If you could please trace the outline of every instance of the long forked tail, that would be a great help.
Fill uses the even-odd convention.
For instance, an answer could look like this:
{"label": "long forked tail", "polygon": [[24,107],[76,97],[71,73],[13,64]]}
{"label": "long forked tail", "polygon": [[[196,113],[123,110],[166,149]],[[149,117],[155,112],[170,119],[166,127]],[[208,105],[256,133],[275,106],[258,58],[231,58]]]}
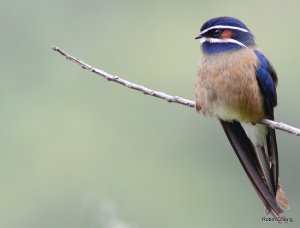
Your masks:
{"label": "long forked tail", "polygon": [[268,211],[276,218],[280,217],[284,209],[288,208],[288,203],[287,198],[281,188],[281,185],[278,183],[276,194],[273,193],[275,192],[270,190],[263,175],[262,176],[263,172],[259,164],[257,157],[256,152],[252,143],[246,134],[243,128],[240,123],[235,121],[231,122],[220,120],[220,122],[232,146],[244,169],[251,182],[260,198]]}

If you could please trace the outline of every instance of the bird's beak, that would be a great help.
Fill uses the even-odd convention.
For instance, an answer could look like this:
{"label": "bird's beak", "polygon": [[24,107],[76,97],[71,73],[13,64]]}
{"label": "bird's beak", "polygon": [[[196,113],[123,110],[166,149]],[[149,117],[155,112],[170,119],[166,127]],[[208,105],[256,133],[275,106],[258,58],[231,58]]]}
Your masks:
{"label": "bird's beak", "polygon": [[201,33],[195,37],[195,39],[199,39],[203,37],[201,34]]}

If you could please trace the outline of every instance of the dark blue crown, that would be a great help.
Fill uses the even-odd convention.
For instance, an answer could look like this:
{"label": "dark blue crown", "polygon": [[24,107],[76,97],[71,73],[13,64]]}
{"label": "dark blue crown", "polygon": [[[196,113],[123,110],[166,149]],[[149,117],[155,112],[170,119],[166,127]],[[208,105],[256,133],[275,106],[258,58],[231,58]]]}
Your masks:
{"label": "dark blue crown", "polygon": [[213,18],[205,22],[201,28],[200,32],[210,27],[218,25],[233,26],[245,29],[249,31],[250,33],[250,31],[246,25],[238,19],[231,17],[226,16],[222,17],[219,17]]}

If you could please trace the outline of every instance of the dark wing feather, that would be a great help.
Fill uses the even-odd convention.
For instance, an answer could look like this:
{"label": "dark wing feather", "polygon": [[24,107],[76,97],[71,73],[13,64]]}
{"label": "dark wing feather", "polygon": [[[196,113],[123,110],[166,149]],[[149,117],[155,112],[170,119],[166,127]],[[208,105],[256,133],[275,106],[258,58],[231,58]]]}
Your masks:
{"label": "dark wing feather", "polygon": [[268,154],[270,159],[269,159],[271,163],[271,170],[274,186],[275,192],[275,194],[278,188],[279,170],[279,163],[278,154],[276,137],[275,130],[270,128],[267,137],[267,146]]}
{"label": "dark wing feather", "polygon": [[[274,120],[274,108],[277,104],[277,100],[276,87],[278,80],[276,72],[269,61],[262,53],[255,49],[255,54],[257,55],[259,62],[256,72],[257,80],[264,98],[265,110],[266,114],[266,118]],[[278,187],[279,165],[278,158],[278,154],[276,138],[275,130],[269,129],[266,141],[267,141],[267,147],[268,153],[271,163],[271,172],[274,186],[273,187],[276,193]]]}
{"label": "dark wing feather", "polygon": [[222,126],[234,150],[242,165],[250,180],[256,191],[260,197],[266,208],[276,217],[277,217],[283,212],[281,208],[277,204],[275,196],[270,192],[261,175],[260,174],[261,171],[257,164],[258,164],[253,145],[250,140],[247,136],[245,132],[240,123],[235,121],[231,122],[220,120]]}
{"label": "dark wing feather", "polygon": [[276,87],[278,79],[277,80],[277,75],[274,69],[271,64],[265,56],[260,52],[256,50],[255,53],[257,55],[259,63],[256,69],[256,77],[265,101],[265,105],[266,117],[272,119],[274,118],[273,108],[277,105],[277,98]]}

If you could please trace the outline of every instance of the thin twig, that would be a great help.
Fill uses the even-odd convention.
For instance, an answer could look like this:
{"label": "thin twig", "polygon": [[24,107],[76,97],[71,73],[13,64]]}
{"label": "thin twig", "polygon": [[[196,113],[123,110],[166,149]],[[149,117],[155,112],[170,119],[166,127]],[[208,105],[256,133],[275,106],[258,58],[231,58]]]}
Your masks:
{"label": "thin twig", "polygon": [[[59,53],[67,59],[81,66],[81,67],[101,76],[109,81],[112,81],[125,86],[132,89],[139,91],[147,95],[153,96],[167,101],[170,103],[175,103],[183,105],[190,107],[195,107],[195,102],[178,96],[171,95],[148,88],[144,86],[133,83],[121,78],[118,76],[112,75],[104,71],[94,67],[88,64],[77,58],[72,56],[56,46],[52,46],[53,50]],[[267,119],[264,119],[259,122],[273,129],[277,129],[300,137],[300,129],[294,127],[281,122],[278,122]]]}

